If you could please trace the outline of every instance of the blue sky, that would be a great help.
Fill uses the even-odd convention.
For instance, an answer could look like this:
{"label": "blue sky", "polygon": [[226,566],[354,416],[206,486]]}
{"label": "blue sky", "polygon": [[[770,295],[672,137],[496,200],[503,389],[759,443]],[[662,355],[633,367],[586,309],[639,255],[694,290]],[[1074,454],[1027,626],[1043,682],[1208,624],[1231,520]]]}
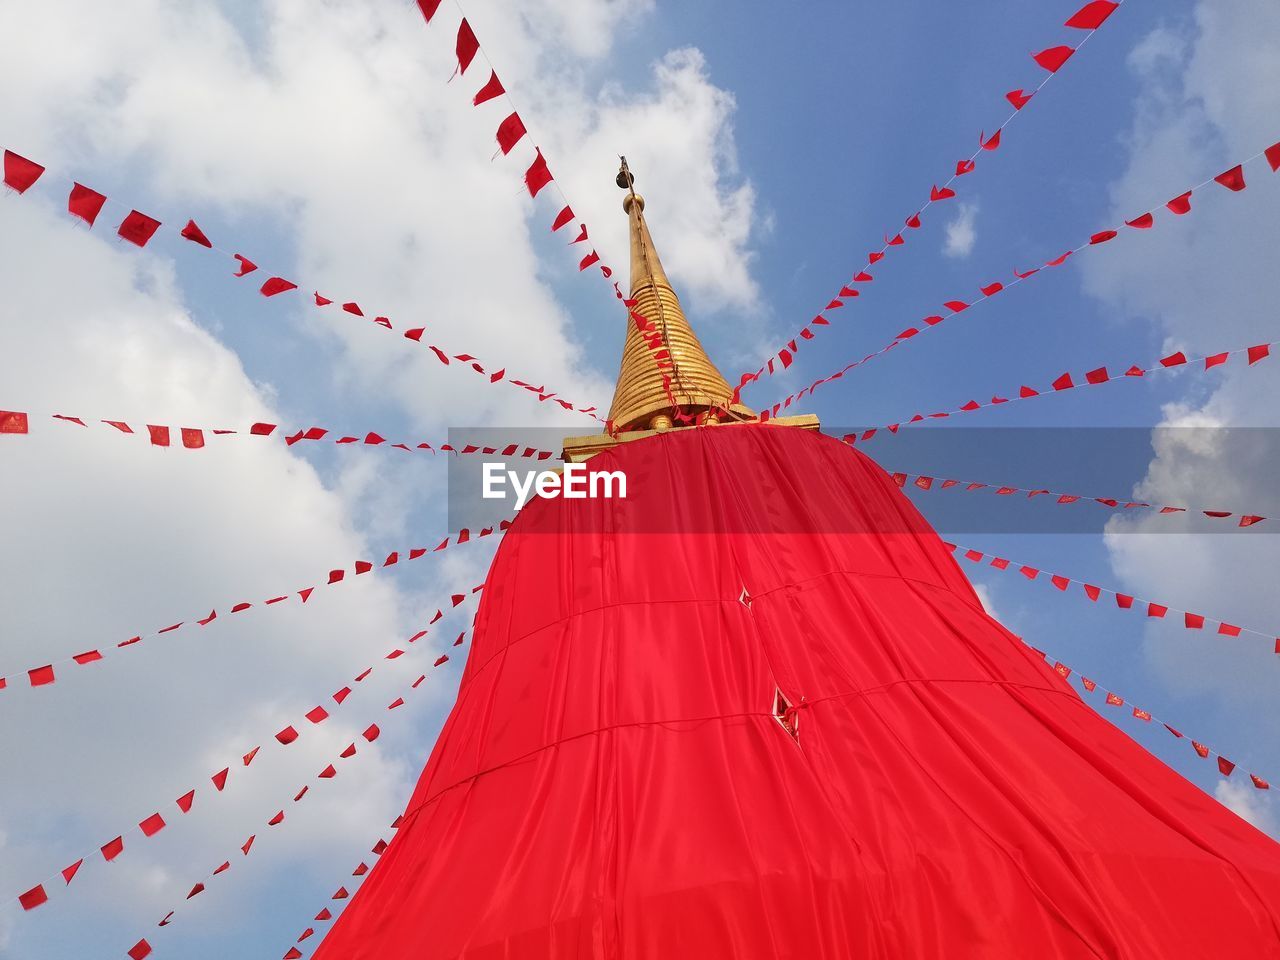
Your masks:
{"label": "blue sky", "polygon": [[[0,52],[4,145],[48,164],[48,179],[24,197],[0,197],[5,348],[0,354],[1,406],[161,423],[242,426],[259,419],[434,441],[456,426],[553,427],[568,435],[591,427],[474,376],[440,368],[385,333],[259,295],[219,260],[163,232],[141,253],[113,240],[107,213],[92,234],[65,221],[62,182],[77,179],[177,226],[194,216],[213,239],[276,272],[414,327],[426,321],[441,340],[606,407],[625,329],[607,285],[576,274],[576,253],[546,231],[557,202],[520,196],[521,154],[490,163],[500,107],[471,108],[482,66],[448,84],[455,9],[425,30],[410,4],[194,3],[130,0],[107,13],[78,0],[10,10]],[[709,352],[730,378],[788,340],[1004,116],[1006,90],[1039,83],[1030,52],[1080,38],[1059,26],[1077,5],[538,2],[521,9],[473,1],[466,11],[602,256],[626,273],[625,224],[613,179],[618,152],[631,159],[662,257]],[[152,939],[158,957],[279,956],[397,813],[447,711],[457,673],[443,672],[385,724],[380,746],[293,809],[289,798],[394,698],[407,677],[379,671],[342,714],[285,750],[268,751],[270,735],[417,628],[444,595],[481,580],[489,546],[471,546],[322,594],[312,607],[255,612],[198,638],[151,645],[46,688],[0,693],[0,896],[21,892],[265,740],[263,756],[226,793],[108,866],[99,862],[34,914],[0,907],[0,958],[118,957],[253,831],[263,843]],[[237,600],[296,588],[351,560],[438,542],[445,532],[443,464],[386,450],[238,444],[187,454],[39,421],[31,437],[0,444],[0,497],[17,506],[2,557],[11,594],[0,613],[0,672],[8,673]],[[762,407],[877,347],[922,316],[1144,210],[1280,139],[1280,15],[1265,1],[1126,3],[1029,106],[948,204],[940,204],[788,373],[749,388],[745,402]],[[830,385],[800,406],[831,428],[884,423],[1096,367],[1148,363],[1173,348],[1204,353],[1273,339],[1280,177],[1253,165],[1247,192],[1198,191],[1193,214],[1086,252]],[[1078,492],[1143,499],[1280,516],[1272,475],[1280,449],[1268,433],[1216,435],[1203,445],[1148,433],[1157,423],[1273,427],[1280,381],[1267,365],[1106,385],[945,421],[964,439],[942,451],[879,437],[864,449],[887,468]],[[1011,575],[967,568],[997,617],[1024,637],[1263,775],[1280,774],[1274,654],[1140,619]],[[1280,629],[1271,521],[1240,535],[1217,534],[1219,520],[1133,518],[1084,534],[968,532],[962,542],[1058,572],[1265,629]],[[1189,749],[1152,729],[1142,742],[1273,834],[1280,819],[1270,799],[1226,786]],[[1066,451],[975,428],[1112,427]],[[973,244],[948,254],[946,236],[966,204]],[[1006,506],[1031,524],[1062,508],[1040,500]],[[951,518],[941,498],[981,494],[915,493],[926,516]],[[291,818],[273,834],[261,825],[280,806]]]}

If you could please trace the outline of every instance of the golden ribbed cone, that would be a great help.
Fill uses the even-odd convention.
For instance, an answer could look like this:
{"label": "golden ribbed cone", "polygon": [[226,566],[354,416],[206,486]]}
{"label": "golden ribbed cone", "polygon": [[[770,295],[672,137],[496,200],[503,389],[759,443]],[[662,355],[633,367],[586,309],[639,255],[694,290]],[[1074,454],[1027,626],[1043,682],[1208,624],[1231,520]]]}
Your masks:
{"label": "golden ribbed cone", "polygon": [[[670,423],[662,418],[674,419],[677,409],[689,416],[726,406],[733,392],[718,369],[712,364],[685,316],[679,300],[666,277],[644,218],[644,199],[632,192],[623,201],[630,223],[631,267],[630,297],[637,302],[632,311],[646,318],[660,335],[673,363],[663,369],[634,321],[629,320],[619,375],[609,417],[618,431],[643,430]],[[729,408],[735,419],[755,416],[745,405],[735,404]],[[664,371],[669,379],[670,397],[662,384]]]}

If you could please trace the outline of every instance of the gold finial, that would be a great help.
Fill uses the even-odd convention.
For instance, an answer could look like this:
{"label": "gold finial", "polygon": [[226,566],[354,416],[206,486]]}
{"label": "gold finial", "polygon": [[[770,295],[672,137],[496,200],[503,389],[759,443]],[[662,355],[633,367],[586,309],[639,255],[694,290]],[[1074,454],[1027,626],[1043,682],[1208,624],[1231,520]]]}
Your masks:
{"label": "gold finial", "polygon": [[[609,417],[619,431],[669,428],[677,410],[689,416],[716,410],[727,404],[732,392],[719,370],[712,364],[687,320],[659,259],[644,216],[644,199],[634,191],[635,176],[622,156],[615,183],[628,192],[622,203],[630,221],[631,253],[631,299],[637,301],[634,311],[654,325],[671,359],[671,366],[661,369],[636,324],[629,320],[618,382]],[[729,419],[745,419],[755,416],[750,409],[738,403],[729,410]],[[664,371],[669,379],[669,393],[663,384]]]}

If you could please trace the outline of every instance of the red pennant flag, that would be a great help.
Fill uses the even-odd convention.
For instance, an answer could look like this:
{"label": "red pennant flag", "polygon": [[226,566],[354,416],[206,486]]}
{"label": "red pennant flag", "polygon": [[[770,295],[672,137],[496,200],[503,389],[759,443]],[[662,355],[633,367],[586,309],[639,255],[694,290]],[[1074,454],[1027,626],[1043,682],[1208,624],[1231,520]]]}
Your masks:
{"label": "red pennant flag", "polygon": [[225,787],[229,772],[229,768],[225,768],[211,777],[211,781],[215,787],[217,791],[221,792]]}
{"label": "red pennant flag", "polygon": [[1152,602],[1148,602],[1147,616],[1150,618],[1164,618],[1168,610],[1167,606]]}
{"label": "red pennant flag", "polygon": [[1218,354],[1207,356],[1204,361],[1206,370],[1211,369],[1216,366],[1221,365],[1226,363],[1229,356],[1229,352],[1223,352]]}
{"label": "red pennant flag", "polygon": [[980,134],[980,145],[983,150],[993,151],[999,148],[1001,135],[1001,129],[997,129],[990,139],[983,140],[984,134]]}
{"label": "red pennant flag", "polygon": [[300,960],[304,955],[295,947],[291,947],[283,956],[283,960]]}
{"label": "red pennant flag", "polygon": [[289,725],[284,728],[275,735],[276,739],[283,745],[287,745],[292,743],[298,739],[299,734],[293,726]]}
{"label": "red pennant flag", "polygon": [[380,734],[380,728],[375,724],[371,724],[362,734],[363,738],[368,742],[374,742]]}
{"label": "red pennant flag", "polygon": [[205,446],[204,434],[202,430],[195,428],[184,428],[180,429],[183,446],[189,449],[199,449]]}
{"label": "red pennant flag", "polygon": [[479,49],[479,43],[468,21],[464,17],[460,24],[457,36],[455,50],[458,63],[458,72],[464,74],[473,61]]}
{"label": "red pennant flag", "polygon": [[1152,227],[1154,222],[1152,214],[1148,212],[1141,215],[1133,220],[1126,220],[1125,222],[1129,227],[1137,229],[1148,229]]}
{"label": "red pennant flag", "polygon": [[1116,706],[1120,706],[1124,704],[1124,699],[1111,692],[1108,692],[1105,699],[1106,704]]}
{"label": "red pennant flag", "polygon": [[260,289],[260,293],[265,297],[270,297],[298,288],[295,283],[279,277],[272,277],[263,283]]}
{"label": "red pennant flag", "polygon": [[580,261],[579,268],[580,272],[585,270],[596,263],[601,259],[598,254],[594,249]]}
{"label": "red pennant flag", "polygon": [[1184,615],[1184,624],[1187,629],[1202,629],[1204,625],[1205,619],[1202,615],[1186,612]]}
{"label": "red pennant flag", "polygon": [[503,120],[497,131],[496,138],[503,155],[507,155],[510,151],[527,133],[526,128],[516,112],[512,112],[508,117]]}
{"label": "red pennant flag", "polygon": [[1109,381],[1109,376],[1105,366],[1086,372],[1086,379],[1089,384],[1099,384]]}
{"label": "red pennant flag", "polygon": [[83,863],[83,859],[79,859],[72,864],[60,871],[66,885],[69,885]]}
{"label": "red pennant flag", "polygon": [[152,948],[145,938],[138,941],[134,946],[130,948],[127,954],[131,960],[143,960],[151,954]]}
{"label": "red pennant flag", "polygon": [[1253,774],[1250,774],[1250,778],[1254,786],[1258,789],[1264,790],[1269,789],[1269,783],[1265,780]]}
{"label": "red pennant flag", "polygon": [[535,159],[526,172],[524,180],[531,197],[536,197],[539,191],[553,180],[545,159],[538,148]]}
{"label": "red pennant flag", "polygon": [[1080,679],[1082,684],[1088,692],[1092,692],[1096,690],[1096,682],[1088,678],[1081,676]]}
{"label": "red pennant flag", "polygon": [[1095,245],[1107,242],[1117,236],[1117,231],[1108,229],[1094,234],[1090,237],[1089,244]]}
{"label": "red pennant flag", "polygon": [[425,22],[429,24],[436,13],[443,0],[417,0],[418,5],[424,17]]}
{"label": "red pennant flag", "polygon": [[105,196],[77,182],[75,182],[68,198],[68,213],[81,219],[92,227],[106,200]]}
{"label": "red pennant flag", "polygon": [[505,90],[495,72],[491,70],[491,76],[489,80],[474,97],[473,104],[477,106],[504,94]]}
{"label": "red pennant flag", "polygon": [[1273,172],[1280,170],[1280,141],[1264,150],[1266,160]]}
{"label": "red pennant flag", "polygon": [[1160,362],[1163,367],[1171,367],[1188,363],[1185,355],[1182,351],[1178,351],[1161,359]]}
{"label": "red pennant flag", "polygon": [[963,160],[957,162],[956,171],[955,176],[961,176],[970,173],[976,168],[976,162],[972,160]]}
{"label": "red pennant flag", "polygon": [[166,447],[170,447],[170,432],[168,426],[147,425],[151,445]]}
{"label": "red pennant flag", "polygon": [[28,671],[30,686],[35,687],[51,684],[55,682],[55,673],[52,665],[46,665]]}
{"label": "red pennant flag", "polygon": [[0,410],[0,434],[29,434],[29,423],[28,416],[25,412],[7,411]]}
{"label": "red pennant flag", "polygon": [[5,149],[3,159],[4,183],[20,194],[30,188],[39,178],[45,170],[43,166]]}
{"label": "red pennant flag", "polygon": [[188,813],[192,808],[195,792],[194,788],[181,797],[176,801],[177,805],[182,813]]}
{"label": "red pennant flag", "polygon": [[1225,777],[1230,777],[1236,765],[1231,761],[1221,756],[1217,756],[1217,762],[1218,768],[1221,774]]}
{"label": "red pennant flag", "polygon": [[1128,595],[1116,594],[1116,602],[1118,607],[1122,609],[1131,609],[1135,598]]}
{"label": "red pennant flag", "polygon": [[995,282],[979,288],[984,296],[989,298],[1002,291],[1004,288],[1003,284],[999,282]]}
{"label": "red pennant flag", "polygon": [[1051,73],[1055,73],[1075,52],[1074,48],[1067,46],[1056,46],[1032,55],[1038,65]]}
{"label": "red pennant flag", "polygon": [[183,238],[200,245],[211,249],[212,245],[208,238],[193,220],[189,220],[187,224],[180,233]]}
{"label": "red pennant flag", "polygon": [[1189,212],[1191,207],[1190,199],[1192,195],[1192,190],[1187,192],[1169,201],[1166,205],[1167,209],[1176,215],[1183,215]]}
{"label": "red pennant flag", "polygon": [[165,821],[158,812],[153,814],[139,823],[139,827],[144,836],[150,837],[157,833],[165,827]]}
{"label": "red pennant flag", "polygon": [[285,817],[283,810],[281,810],[268,821],[268,826],[273,826],[281,824]]}
{"label": "red pennant flag", "polygon": [[1073,388],[1074,384],[1071,375],[1068,371],[1053,381],[1051,385],[1055,391],[1059,391]]}
{"label": "red pennant flag", "polygon": [[344,885],[338,889],[333,895],[331,899],[338,900],[349,898],[349,894]]}
{"label": "red pennant flag", "polygon": [[[1270,352],[1270,344],[1259,344],[1248,348],[1247,352],[1248,364],[1251,365],[1269,356]],[[3,415],[0,413],[0,432],[4,432],[2,422]]]}
{"label": "red pennant flag", "polygon": [[553,222],[552,227],[552,232],[556,232],[574,219],[574,214],[570,207],[566,205],[559,213]]}
{"label": "red pennant flag", "polygon": [[1016,110],[1021,110],[1032,97],[1033,93],[1025,93],[1021,88],[1010,91],[1006,94],[1006,98]]}
{"label": "red pennant flag", "polygon": [[1101,592],[1099,587],[1089,584],[1084,584],[1083,587],[1086,594],[1090,600],[1096,602],[1099,598]]}
{"label": "red pennant flag", "polygon": [[122,837],[117,837],[101,847],[100,850],[104,859],[109,862],[114,860],[123,852],[124,846]]}
{"label": "red pennant flag", "polygon": [[1246,185],[1242,165],[1238,165],[1214,177],[1214,181],[1234,192],[1244,191]]}
{"label": "red pennant flag", "polygon": [[1117,8],[1119,4],[1110,0],[1093,0],[1079,10],[1066,22],[1065,26],[1079,29],[1096,30],[1102,25]]}
{"label": "red pennant flag", "polygon": [[1067,578],[1056,574],[1051,576],[1051,580],[1054,586],[1061,591],[1066,591],[1069,587],[1071,581]]}
{"label": "red pennant flag", "polygon": [[1133,707],[1133,716],[1138,719],[1142,720],[1145,722],[1151,722],[1153,716],[1147,711],[1138,707]]}
{"label": "red pennant flag", "polygon": [[120,225],[117,232],[120,237],[139,247],[145,247],[149,241],[161,225],[159,221],[133,209]]}
{"label": "red pennant flag", "polygon": [[[48,897],[42,883],[24,893],[20,894],[18,898],[20,904],[25,911],[29,911],[47,902]],[[9,155],[6,151],[6,162]]]}

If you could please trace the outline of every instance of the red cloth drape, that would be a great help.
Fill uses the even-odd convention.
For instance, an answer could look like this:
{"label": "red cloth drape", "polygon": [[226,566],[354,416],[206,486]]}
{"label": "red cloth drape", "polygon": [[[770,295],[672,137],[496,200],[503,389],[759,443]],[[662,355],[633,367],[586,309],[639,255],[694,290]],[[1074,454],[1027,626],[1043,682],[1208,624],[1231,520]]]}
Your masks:
{"label": "red cloth drape", "polygon": [[1280,848],[1095,714],[1059,675],[986,614],[951,555],[889,477],[860,453],[832,439],[788,428],[756,425],[678,431],[626,444],[590,460],[591,467],[627,471],[628,499],[535,501],[522,512],[499,549],[490,573],[459,696],[390,846],[318,950],[318,960],[613,958],[669,960],[676,958],[1129,958],[1280,957]]}

